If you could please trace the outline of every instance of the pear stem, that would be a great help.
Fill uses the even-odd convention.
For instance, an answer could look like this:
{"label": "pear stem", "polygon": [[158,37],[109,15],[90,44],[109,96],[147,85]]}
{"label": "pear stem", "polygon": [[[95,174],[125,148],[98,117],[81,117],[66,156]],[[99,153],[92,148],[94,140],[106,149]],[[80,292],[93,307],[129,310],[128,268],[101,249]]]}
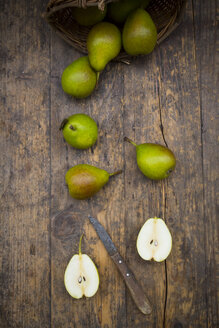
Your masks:
{"label": "pear stem", "polygon": [[127,137],[124,137],[124,141],[128,142],[135,146],[136,148],[137,146],[137,144],[132,141],[132,140]]}
{"label": "pear stem", "polygon": [[113,173],[109,174],[109,176],[112,176],[120,174],[124,171],[121,170],[119,170]]}
{"label": "pear stem", "polygon": [[96,84],[95,88],[97,89],[99,80],[100,72],[97,72],[96,77]]}
{"label": "pear stem", "polygon": [[68,123],[68,119],[64,119],[61,124],[59,128],[60,131],[64,129],[64,126]]}
{"label": "pear stem", "polygon": [[79,245],[79,255],[81,255],[81,244],[84,233],[83,235],[83,232],[80,238]]}

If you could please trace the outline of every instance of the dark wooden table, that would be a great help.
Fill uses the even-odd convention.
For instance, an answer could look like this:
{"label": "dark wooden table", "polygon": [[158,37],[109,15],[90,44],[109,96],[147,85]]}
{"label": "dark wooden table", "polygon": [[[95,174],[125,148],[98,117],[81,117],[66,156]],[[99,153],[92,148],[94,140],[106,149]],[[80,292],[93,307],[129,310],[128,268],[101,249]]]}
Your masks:
{"label": "dark wooden table", "polygon": [[[130,66],[119,63],[111,63],[101,75],[98,88],[89,99],[73,100],[63,92],[60,83],[60,77],[65,66],[81,55],[58,38],[41,17],[47,1],[37,0],[1,0],[0,4],[1,62],[0,84],[1,88],[1,242],[0,328],[29,328],[49,327],[60,328],[117,328],[169,327],[179,328],[218,327],[216,269],[216,253],[218,241],[216,215],[218,191],[218,143],[216,51],[216,1],[189,1],[183,24],[149,56],[136,59]],[[119,250],[134,272],[153,305],[153,313],[149,316],[145,316],[139,312],[132,300],[118,272],[87,219],[89,212],[97,217],[107,229]],[[78,249],[79,236],[83,231],[85,235],[82,247],[84,253],[89,254],[98,266],[100,277],[100,287],[98,293],[91,299],[74,300],[67,294],[63,282],[64,271],[69,260]],[[166,143],[176,154],[177,164],[175,172],[165,182],[153,182],[146,179],[136,167],[134,147],[123,142],[124,135],[134,139],[137,143],[148,142]],[[89,163],[111,171],[123,168],[123,174],[112,179],[108,185],[90,200],[76,201],[69,196],[64,177],[68,168],[79,163]],[[135,245],[138,231],[148,217],[164,217],[173,237],[173,249],[165,263],[144,262],[137,254]],[[59,130],[61,120],[72,113],[88,113],[99,123],[99,138],[95,148],[85,151],[77,151],[66,145]],[[52,220],[53,215],[71,205],[75,214],[64,221]]]}

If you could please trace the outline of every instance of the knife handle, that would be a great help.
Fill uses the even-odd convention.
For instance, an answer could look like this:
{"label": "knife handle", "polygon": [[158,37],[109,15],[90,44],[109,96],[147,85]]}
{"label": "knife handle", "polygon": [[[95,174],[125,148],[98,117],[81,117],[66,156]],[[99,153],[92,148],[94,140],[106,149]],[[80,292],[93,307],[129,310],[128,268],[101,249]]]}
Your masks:
{"label": "knife handle", "polygon": [[128,267],[119,253],[118,252],[111,256],[111,257],[121,273],[128,288],[131,294],[133,299],[140,311],[144,314],[150,314],[152,310],[151,306],[148,300],[141,287],[137,281],[134,275],[130,269]]}

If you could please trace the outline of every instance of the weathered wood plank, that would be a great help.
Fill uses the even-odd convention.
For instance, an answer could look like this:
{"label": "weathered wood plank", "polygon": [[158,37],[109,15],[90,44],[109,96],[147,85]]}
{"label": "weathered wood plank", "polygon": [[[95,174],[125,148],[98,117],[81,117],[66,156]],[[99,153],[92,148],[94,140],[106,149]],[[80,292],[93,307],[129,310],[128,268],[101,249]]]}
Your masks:
{"label": "weathered wood plank", "polygon": [[[99,219],[108,231],[121,253],[125,254],[124,233],[124,207],[123,202],[124,194],[123,175],[115,177],[95,196],[88,200],[76,201],[69,196],[64,178],[68,168],[80,163],[87,163],[112,171],[123,167],[123,126],[123,121],[120,98],[123,86],[122,82],[121,65],[115,64],[110,64],[107,70],[101,74],[98,88],[90,98],[83,100],[75,100],[63,93],[60,83],[60,78],[63,70],[66,66],[80,55],[54,36],[52,44],[52,70],[53,74],[52,95],[52,183],[52,203],[53,213],[70,205],[73,206],[74,218],[62,223],[58,222],[53,222],[52,247],[52,327],[59,327],[111,327],[126,327],[125,288],[121,278],[92,227],[88,222],[87,216],[90,212]],[[73,300],[66,292],[63,281],[64,273],[67,264],[74,253],[78,252],[79,237],[83,231],[85,235],[82,247],[84,253],[88,254],[94,260],[98,267],[100,275],[100,287],[96,295],[90,299]],[[82,113],[89,115],[99,123],[99,140],[92,150],[78,151],[65,144],[62,135],[58,131],[59,125],[63,118],[75,113]],[[61,237],[55,234],[56,226],[60,225]],[[63,225],[65,231],[62,233]]]}
{"label": "weathered wood plank", "polygon": [[[52,63],[50,63],[50,30],[39,16],[46,4],[41,1],[23,1],[0,2],[1,45],[0,72],[1,103],[4,110],[0,124],[1,130],[1,182],[0,187],[1,203],[1,234],[0,245],[3,251],[0,257],[1,268],[0,299],[0,327],[32,328],[39,327],[139,328],[146,327],[217,327],[218,321],[216,283],[216,247],[218,243],[216,213],[218,206],[217,200],[218,156],[216,70],[216,4],[212,1],[197,1],[189,2],[184,24],[150,56],[139,58],[129,66],[112,63],[101,76],[98,88],[92,96],[85,100],[75,100],[65,95],[61,88],[60,77],[65,66],[80,55],[52,33]],[[140,143],[146,141],[164,143],[160,123],[164,128],[164,137],[178,159],[176,170],[165,183],[148,181],[137,168],[134,148],[122,141],[125,135]],[[145,316],[138,311],[114,265],[87,219],[88,212],[98,217],[112,237],[117,247],[132,269],[154,307],[153,314]],[[79,238],[82,232],[86,233],[81,249],[92,257],[100,272],[100,289],[92,299],[73,300],[66,292],[63,281],[64,271],[71,256],[78,251]],[[89,163],[111,171],[123,167],[125,173],[114,178],[92,199],[85,201],[77,201],[70,198],[64,179],[67,168],[79,163]],[[173,236],[173,251],[165,263],[148,263],[141,260],[136,251],[136,239],[140,228],[147,218],[154,216],[164,217]],[[58,128],[63,117],[82,111],[92,116],[100,125],[98,144],[91,150],[78,151],[66,145]],[[72,204],[72,216],[62,221],[53,219],[51,238],[51,282],[50,277],[50,204],[54,214]],[[52,110],[50,123],[50,95]],[[52,296],[50,308],[50,291]]]}
{"label": "weathered wood plank", "polygon": [[167,223],[173,234],[173,248],[170,256],[167,260],[167,298],[165,316],[165,327],[206,327],[206,281],[205,277],[206,255],[207,251],[203,243],[205,236],[205,222],[203,202],[202,155],[200,103],[198,88],[195,55],[195,47],[193,31],[193,18],[191,1],[187,7],[186,16],[182,28],[159,47],[160,61],[160,90],[162,117],[165,138],[169,147],[174,151],[178,160],[175,174],[165,183],[166,195],[166,205],[165,214]]}
{"label": "weathered wood plank", "polygon": [[[134,307],[133,302],[128,295],[127,316],[127,327],[162,327],[165,299],[165,267],[164,263],[147,262],[142,260],[139,256],[136,250],[136,242],[138,233],[141,227],[149,217],[163,217],[162,188],[162,183],[151,181],[145,177],[138,169],[136,161],[136,152],[133,146],[129,144],[124,144],[125,150],[124,156],[125,166],[125,201],[126,213],[125,217],[126,235],[126,255],[127,261],[135,273],[137,278],[141,284],[143,289],[147,294],[152,303],[153,311],[149,317],[142,314]],[[138,144],[146,142],[164,143],[160,127],[160,117],[158,81],[158,68],[155,51],[151,56],[139,58],[133,62],[130,67],[124,67],[124,105],[123,109],[124,113],[124,134],[128,137],[132,139]]]}
{"label": "weathered wood plank", "polygon": [[0,3],[1,63],[0,85],[1,89],[1,108],[3,112],[1,118],[1,247],[1,255],[0,259],[1,267],[0,302],[1,306],[0,323],[1,328],[18,327],[30,328],[43,327],[50,327],[50,299],[49,230],[50,184],[49,113],[49,76],[50,72],[49,45],[49,33],[46,25],[39,17],[44,1],[36,1],[9,1]]}
{"label": "weathered wood plank", "polygon": [[213,328],[219,326],[218,309],[218,302],[219,296],[217,293],[217,268],[219,264],[218,243],[219,245],[217,229],[218,225],[219,193],[219,170],[218,165],[219,161],[218,128],[219,124],[218,101],[218,38],[217,17],[216,19],[217,7],[216,1],[194,1],[194,21],[196,60],[198,74],[198,78],[200,99],[202,143],[202,154],[203,176],[204,183],[203,190],[204,202],[205,250],[206,265],[205,263],[206,305],[207,309],[206,326]]}

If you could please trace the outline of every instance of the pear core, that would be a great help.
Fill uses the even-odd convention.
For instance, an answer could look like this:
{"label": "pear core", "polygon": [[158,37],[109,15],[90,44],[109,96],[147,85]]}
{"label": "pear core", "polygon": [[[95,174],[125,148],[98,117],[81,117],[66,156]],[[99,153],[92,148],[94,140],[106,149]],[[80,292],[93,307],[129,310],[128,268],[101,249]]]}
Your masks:
{"label": "pear core", "polygon": [[154,217],[156,218],[151,218],[146,221],[142,227],[138,235],[137,242],[136,247],[137,245],[137,250],[141,258],[145,260],[150,260],[154,259],[154,261],[159,262],[163,261],[167,258],[170,253],[172,246],[172,238],[169,230],[165,223],[162,219]]}
{"label": "pear core", "polygon": [[79,246],[79,254],[74,255],[71,259],[66,268],[64,278],[64,282],[66,289],[70,295],[74,298],[79,299],[84,296],[88,297],[92,297],[97,291],[99,287],[99,276],[98,271],[94,263],[88,255],[81,253],[81,242],[83,234],[80,239]]}

